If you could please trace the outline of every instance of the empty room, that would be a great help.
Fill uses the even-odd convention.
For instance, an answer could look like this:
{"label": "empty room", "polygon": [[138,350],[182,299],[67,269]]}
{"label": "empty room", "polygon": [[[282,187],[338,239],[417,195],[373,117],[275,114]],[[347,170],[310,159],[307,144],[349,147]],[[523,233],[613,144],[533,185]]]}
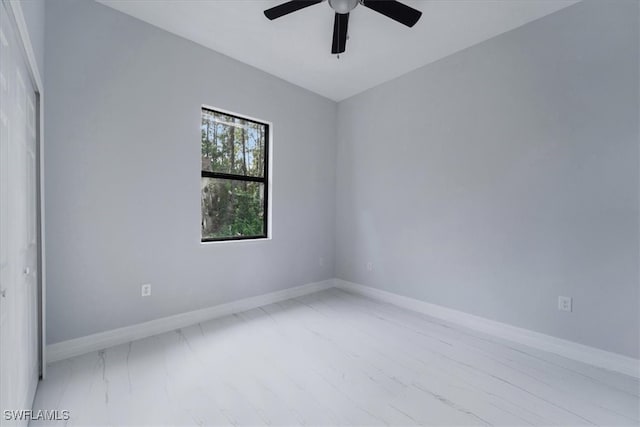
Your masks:
{"label": "empty room", "polygon": [[0,426],[640,426],[640,0],[0,0]]}

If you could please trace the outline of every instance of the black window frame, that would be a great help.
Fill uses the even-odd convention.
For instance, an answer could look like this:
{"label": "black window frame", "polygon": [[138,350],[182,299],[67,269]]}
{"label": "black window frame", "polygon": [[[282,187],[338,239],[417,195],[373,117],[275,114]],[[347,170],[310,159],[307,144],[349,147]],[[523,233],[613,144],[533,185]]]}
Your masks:
{"label": "black window frame", "polygon": [[259,177],[207,171],[201,169],[201,178],[212,178],[262,183],[264,187],[263,229],[264,231],[263,235],[247,236],[239,236],[204,238],[201,229],[201,243],[227,241],[256,240],[263,239],[267,239],[269,236],[268,222],[269,218],[269,178],[270,136],[270,124],[265,122],[245,117],[223,110],[217,110],[210,107],[201,106],[201,117],[204,112],[215,113],[254,123],[265,127],[264,154],[264,177]]}

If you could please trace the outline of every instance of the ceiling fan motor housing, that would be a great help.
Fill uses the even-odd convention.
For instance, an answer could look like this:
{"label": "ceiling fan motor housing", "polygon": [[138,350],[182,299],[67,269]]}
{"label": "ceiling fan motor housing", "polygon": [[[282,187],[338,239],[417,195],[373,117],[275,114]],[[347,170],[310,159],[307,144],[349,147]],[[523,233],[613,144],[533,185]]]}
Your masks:
{"label": "ceiling fan motor housing", "polygon": [[336,13],[341,14],[347,14],[356,7],[360,0],[328,0],[330,7],[335,10]]}

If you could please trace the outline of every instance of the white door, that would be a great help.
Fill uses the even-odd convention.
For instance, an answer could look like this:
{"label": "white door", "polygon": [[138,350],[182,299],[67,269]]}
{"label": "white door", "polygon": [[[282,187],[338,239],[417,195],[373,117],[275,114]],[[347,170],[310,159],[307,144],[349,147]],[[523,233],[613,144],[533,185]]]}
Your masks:
{"label": "white door", "polygon": [[4,410],[30,409],[39,377],[38,316],[38,282],[37,175],[37,155],[36,94],[17,34],[5,4],[1,2],[0,11],[0,186],[0,418],[0,425],[10,424],[4,418]]}

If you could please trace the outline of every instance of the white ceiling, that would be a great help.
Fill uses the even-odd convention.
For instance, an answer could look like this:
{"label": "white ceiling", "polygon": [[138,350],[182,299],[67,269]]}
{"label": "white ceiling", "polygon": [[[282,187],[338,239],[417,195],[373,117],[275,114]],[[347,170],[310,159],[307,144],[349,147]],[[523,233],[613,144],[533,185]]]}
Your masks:
{"label": "white ceiling", "polygon": [[403,0],[404,3],[422,11],[422,19],[411,29],[360,5],[350,14],[349,35],[346,52],[338,59],[330,53],[334,11],[324,2],[272,21],[265,18],[262,11],[286,0],[97,0],[101,3],[248,64],[331,99],[339,101],[497,35],[576,3],[578,0]]}

